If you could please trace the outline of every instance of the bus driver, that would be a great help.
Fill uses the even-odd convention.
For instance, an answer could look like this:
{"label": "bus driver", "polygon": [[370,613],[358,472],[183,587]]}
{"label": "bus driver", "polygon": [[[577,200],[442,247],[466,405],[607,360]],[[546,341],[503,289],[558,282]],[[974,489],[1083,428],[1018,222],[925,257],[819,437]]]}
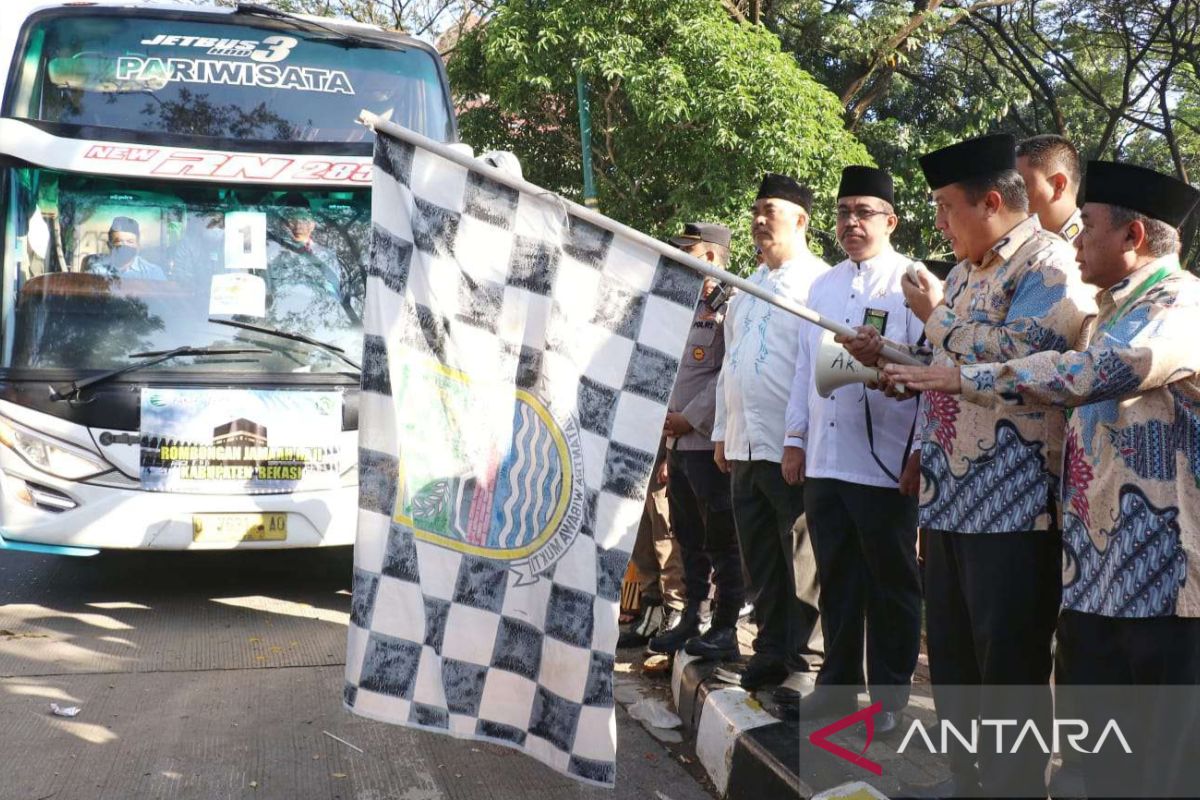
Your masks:
{"label": "bus driver", "polygon": [[118,278],[165,281],[167,277],[161,267],[140,257],[140,227],[135,219],[125,216],[118,216],[113,219],[107,234],[108,256],[98,255],[88,257],[83,264],[84,272]]}

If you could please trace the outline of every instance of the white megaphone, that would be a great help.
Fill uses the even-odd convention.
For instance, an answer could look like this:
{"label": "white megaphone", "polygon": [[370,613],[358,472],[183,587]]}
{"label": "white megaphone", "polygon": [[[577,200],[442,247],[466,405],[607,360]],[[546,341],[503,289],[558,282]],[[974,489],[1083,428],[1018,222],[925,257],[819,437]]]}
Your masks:
{"label": "white megaphone", "polygon": [[832,392],[843,386],[855,383],[877,384],[882,380],[879,370],[864,365],[858,361],[843,347],[834,341],[834,333],[826,330],[821,337],[820,344],[814,366],[815,386],[820,397],[829,397]]}

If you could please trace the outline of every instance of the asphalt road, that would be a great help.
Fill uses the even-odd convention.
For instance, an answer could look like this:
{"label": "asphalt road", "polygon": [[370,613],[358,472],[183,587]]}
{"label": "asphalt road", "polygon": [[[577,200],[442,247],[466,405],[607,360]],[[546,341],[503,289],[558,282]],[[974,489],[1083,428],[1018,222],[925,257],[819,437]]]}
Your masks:
{"label": "asphalt road", "polygon": [[[0,551],[0,800],[133,800],[143,798],[346,800],[558,800],[711,800],[711,795],[653,738],[618,707],[618,775],[616,791],[582,786],[511,750],[372,722],[344,712],[340,700],[349,604],[350,551],[342,550],[245,553],[106,553],[88,560]],[[50,703],[82,708],[78,716],[68,719],[51,714]]]}

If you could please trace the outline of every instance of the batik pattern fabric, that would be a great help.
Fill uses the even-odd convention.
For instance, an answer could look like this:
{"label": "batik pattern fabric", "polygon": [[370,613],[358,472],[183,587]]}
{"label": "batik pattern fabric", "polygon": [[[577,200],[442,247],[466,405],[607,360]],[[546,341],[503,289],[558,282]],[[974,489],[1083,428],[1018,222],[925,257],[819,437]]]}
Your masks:
{"label": "batik pattern fabric", "polygon": [[[1062,490],[1064,554],[1064,609],[1119,618],[1200,615],[1200,383],[1196,339],[1200,326],[1200,280],[1178,268],[1178,260],[1170,256],[1151,263],[1099,295],[1099,321],[1088,348],[1065,353],[1041,353],[1001,365],[973,365],[961,367],[964,400],[989,407],[1073,407],[1067,426],[1066,467]],[[1169,275],[1139,296],[1138,289],[1160,268],[1170,269]]]}
{"label": "batik pattern fabric", "polygon": [[[1056,526],[1053,502],[1060,470],[1065,419],[1062,411],[1016,407],[984,409],[940,392],[925,392],[921,400],[922,476],[920,523],[923,528],[972,534],[1048,530]],[[1042,229],[1036,217],[1028,217],[997,242],[978,266],[964,260],[952,270],[945,284],[945,302],[935,308],[924,329],[933,351],[932,363],[949,366],[1005,361],[1045,350],[1062,351],[1076,343],[1095,307],[1093,293],[1081,283],[1072,248],[1059,237]]]}
{"label": "batik pattern fabric", "polygon": [[360,409],[359,506],[344,702],[364,717],[512,746],[581,781],[612,786],[615,776],[616,721],[612,690],[620,588],[642,511],[668,400],[697,302],[702,277],[654,250],[577,217],[552,193],[525,193],[380,132],[376,144]]}

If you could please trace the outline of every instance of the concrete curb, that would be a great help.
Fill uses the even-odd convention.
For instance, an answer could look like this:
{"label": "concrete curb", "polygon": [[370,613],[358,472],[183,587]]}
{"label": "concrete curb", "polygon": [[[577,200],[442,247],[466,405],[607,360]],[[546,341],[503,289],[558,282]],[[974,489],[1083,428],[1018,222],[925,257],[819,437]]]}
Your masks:
{"label": "concrete curb", "polygon": [[686,729],[695,732],[697,756],[721,796],[735,800],[746,798],[765,798],[790,800],[810,797],[814,793],[799,777],[799,727],[780,721],[770,714],[747,691],[710,678],[716,663],[702,661],[681,652],[676,655],[672,671],[671,688],[676,707]]}

